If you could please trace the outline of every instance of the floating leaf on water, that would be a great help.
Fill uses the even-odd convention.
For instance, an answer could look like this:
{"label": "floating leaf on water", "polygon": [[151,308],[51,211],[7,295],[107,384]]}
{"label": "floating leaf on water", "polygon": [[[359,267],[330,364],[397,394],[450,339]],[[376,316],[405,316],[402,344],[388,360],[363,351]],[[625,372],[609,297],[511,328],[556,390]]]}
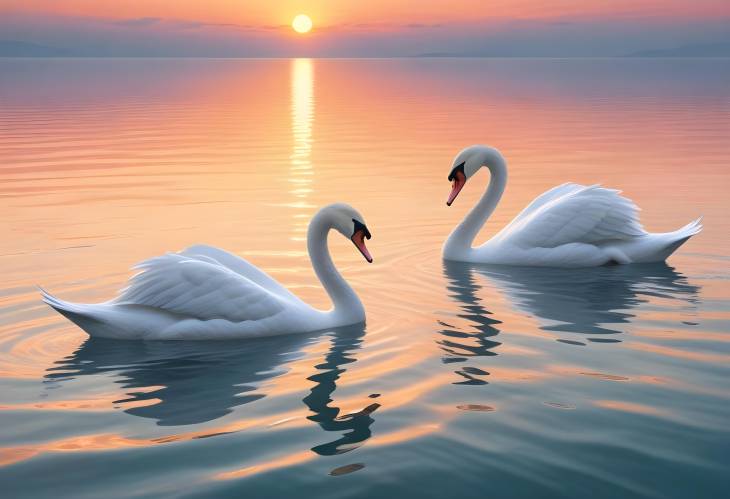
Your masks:
{"label": "floating leaf on water", "polygon": [[366,466],[361,463],[353,463],[336,468],[330,471],[329,474],[331,476],[338,476],[347,474],[352,473],[359,470],[364,468]]}
{"label": "floating leaf on water", "polygon": [[458,409],[466,411],[483,412],[492,412],[496,410],[493,407],[485,405],[479,404],[463,404],[457,406]]}

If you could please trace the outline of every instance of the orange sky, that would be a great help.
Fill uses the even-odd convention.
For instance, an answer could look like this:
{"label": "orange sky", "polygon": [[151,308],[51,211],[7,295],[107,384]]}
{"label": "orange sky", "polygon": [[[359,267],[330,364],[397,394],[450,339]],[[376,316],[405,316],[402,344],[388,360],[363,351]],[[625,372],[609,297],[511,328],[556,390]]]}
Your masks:
{"label": "orange sky", "polygon": [[37,12],[70,15],[118,18],[158,17],[223,23],[227,22],[261,24],[288,24],[294,15],[301,12],[309,14],[318,25],[382,22],[444,22],[491,18],[510,18],[514,19],[568,17],[610,18],[643,17],[671,17],[692,18],[730,15],[730,3],[726,0],[699,0],[692,2],[684,0],[614,0],[610,2],[590,0],[555,0],[548,2],[544,0],[452,0],[447,3],[440,0],[423,0],[415,4],[410,0],[371,0],[367,1],[327,0],[300,1],[296,0],[283,0],[267,2],[232,0],[180,0],[173,2],[166,0],[127,0],[123,2],[100,2],[96,0],[60,0],[52,2],[45,0],[2,0],[0,7],[12,11]]}
{"label": "orange sky", "polygon": [[[81,56],[298,57],[381,57],[427,55],[519,57],[613,57],[637,54],[643,51],[682,49],[688,45],[708,56],[730,50],[730,0],[552,0],[423,0],[416,3],[412,0],[284,0],[267,2],[244,0],[133,0],[101,2],[97,0],[0,0],[0,55],[27,56]],[[289,24],[298,13],[309,14],[315,26],[307,36],[295,35]]]}

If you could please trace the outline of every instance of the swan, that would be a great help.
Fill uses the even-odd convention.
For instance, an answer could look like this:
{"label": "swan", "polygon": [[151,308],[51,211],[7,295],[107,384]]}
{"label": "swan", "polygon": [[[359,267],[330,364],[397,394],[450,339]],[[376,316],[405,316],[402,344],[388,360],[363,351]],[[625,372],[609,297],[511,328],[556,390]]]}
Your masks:
{"label": "swan", "polygon": [[585,186],[573,183],[566,183],[553,188],[540,195],[497,234],[481,246],[472,247],[472,243],[479,231],[496,207],[505,189],[507,177],[506,161],[498,150],[490,146],[474,145],[463,150],[455,157],[448,179],[453,185],[446,205],[451,205],[468,180],[483,166],[490,170],[489,186],[481,199],[449,236],[443,247],[443,258],[446,260],[488,264],[576,268],[616,264],[643,263],[663,261],[692,236],[700,232],[702,228],[700,218],[675,231],[666,233],[647,233],[638,220],[638,207],[630,200],[620,195],[620,191],[595,185]]}
{"label": "swan", "polygon": [[308,251],[315,273],[332,300],[334,306],[328,311],[317,310],[305,303],[264,272],[245,260],[218,248],[202,245],[193,246],[179,253],[170,253],[149,259],[134,267],[142,271],[131,278],[129,285],[115,300],[97,304],[71,303],[58,299],[41,288],[42,300],[94,337],[153,340],[198,340],[247,338],[309,332],[365,322],[365,310],[358,296],[335,268],[327,246],[328,232],[333,229],[350,239],[370,264],[373,260],[364,242],[372,237],[362,217],[353,207],[338,203],[324,207],[315,214],[308,227],[307,240]]}

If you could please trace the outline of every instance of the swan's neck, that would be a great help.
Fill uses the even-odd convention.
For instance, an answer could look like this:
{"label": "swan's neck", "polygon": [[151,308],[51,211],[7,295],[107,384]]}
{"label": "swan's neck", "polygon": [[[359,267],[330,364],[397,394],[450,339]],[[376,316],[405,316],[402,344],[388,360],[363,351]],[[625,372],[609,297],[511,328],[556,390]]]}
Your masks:
{"label": "swan's neck", "polygon": [[320,212],[311,221],[308,230],[307,241],[308,251],[315,273],[331,299],[334,307],[333,311],[335,315],[345,317],[353,322],[363,321],[365,317],[364,307],[353,289],[342,277],[335,267],[329,252],[327,241],[328,233],[333,226],[333,222],[326,212]]}
{"label": "swan's neck", "polygon": [[497,154],[485,159],[482,166],[486,166],[490,171],[490,180],[487,190],[462,221],[452,232],[447,240],[444,251],[446,257],[462,258],[471,251],[474,239],[480,230],[494,211],[499,202],[506,187],[507,175],[506,163],[501,155]]}

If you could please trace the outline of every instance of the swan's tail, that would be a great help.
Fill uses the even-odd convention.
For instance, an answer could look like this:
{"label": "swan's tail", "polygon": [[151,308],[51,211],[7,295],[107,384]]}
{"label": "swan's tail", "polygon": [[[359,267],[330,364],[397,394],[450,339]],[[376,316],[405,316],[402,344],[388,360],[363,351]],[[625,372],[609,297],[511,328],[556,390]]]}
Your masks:
{"label": "swan's tail", "polygon": [[52,295],[42,287],[38,286],[42,296],[43,301],[62,315],[77,325],[91,335],[93,330],[97,329],[104,323],[94,314],[96,305],[81,304],[64,301]]}
{"label": "swan's tail", "polygon": [[65,315],[65,313],[82,313],[82,306],[74,303],[64,301],[53,296],[46,290],[39,285],[38,288],[41,293],[43,302],[44,302],[53,308],[60,313]]}
{"label": "swan's tail", "polygon": [[662,255],[661,260],[665,260],[668,257],[691,237],[701,232],[703,227],[701,223],[703,217],[700,217],[695,220],[675,231],[664,234],[665,238],[664,246],[661,251]]}
{"label": "swan's tail", "polygon": [[698,234],[703,228],[702,223],[702,217],[700,217],[674,232],[677,236],[685,240],[694,235]]}

